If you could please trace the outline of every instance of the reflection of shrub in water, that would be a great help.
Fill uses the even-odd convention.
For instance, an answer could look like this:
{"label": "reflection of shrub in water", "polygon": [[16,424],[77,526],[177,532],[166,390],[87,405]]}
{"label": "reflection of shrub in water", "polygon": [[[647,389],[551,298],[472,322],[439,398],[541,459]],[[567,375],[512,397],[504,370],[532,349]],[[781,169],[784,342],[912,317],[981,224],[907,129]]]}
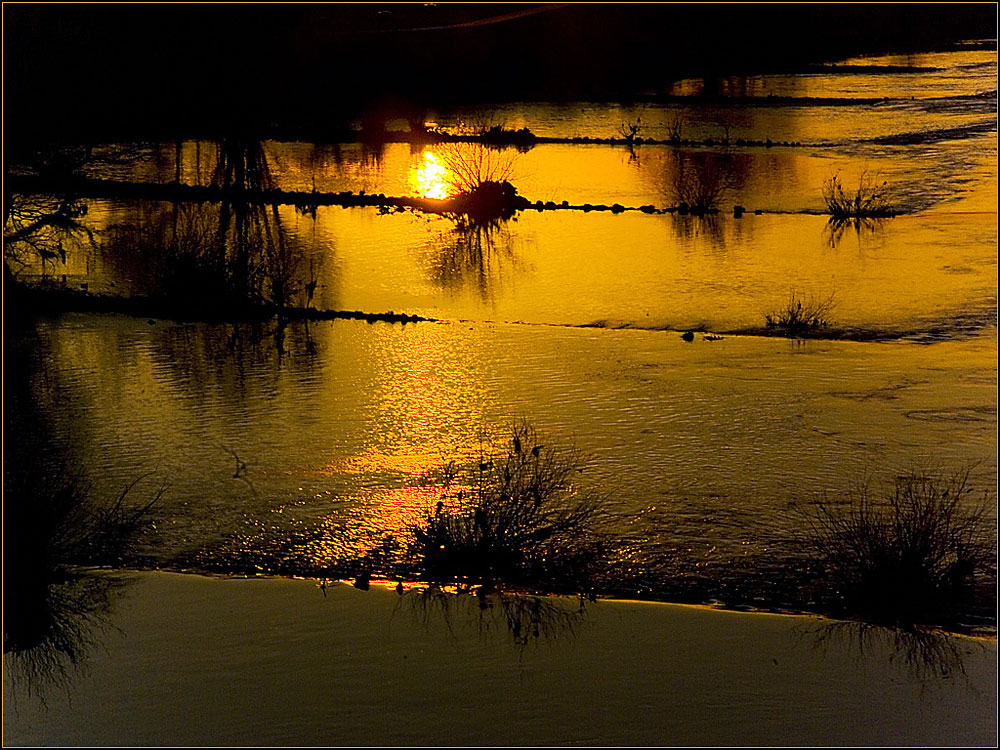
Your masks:
{"label": "reflection of shrub in water", "polygon": [[255,206],[251,212],[242,208],[227,217],[224,209],[209,206],[187,205],[142,215],[113,226],[107,231],[102,245],[105,256],[127,267],[149,285],[151,296],[163,298],[189,312],[217,312],[238,311],[248,306],[270,305],[280,309],[290,305],[297,293],[314,290],[315,258],[309,265],[310,283],[303,278],[303,253],[285,232],[274,207]]}
{"label": "reflection of shrub in water", "polygon": [[290,304],[293,296],[307,286],[299,276],[301,251],[294,245],[282,226],[277,206],[259,204],[261,193],[275,188],[265,151],[259,141],[232,136],[220,142],[212,184],[222,191],[223,199],[218,206],[180,205],[114,228],[107,243],[107,252],[117,255],[140,251],[155,264],[155,294],[193,311],[237,312],[247,307],[268,305],[281,309]]}
{"label": "reflection of shrub in water", "polygon": [[468,486],[455,492],[457,472],[445,482],[450,491],[413,531],[414,541],[410,550],[421,577],[438,582],[495,583],[543,585],[562,590],[587,588],[604,562],[609,542],[602,528],[607,516],[599,497],[578,491],[572,482],[583,466],[578,454],[544,445],[536,431],[523,422],[514,426],[505,447],[484,457],[467,478]]}
{"label": "reflection of shrub in water", "polygon": [[480,635],[487,636],[508,633],[515,645],[523,648],[531,643],[548,642],[567,635],[572,636],[586,615],[586,608],[582,599],[579,604],[556,598],[506,592],[477,590],[474,594],[445,591],[436,585],[417,590],[412,590],[403,594],[401,600],[419,622],[428,628],[435,617],[439,617],[453,634],[459,627],[473,625]]}
{"label": "reflection of shrub in water", "polygon": [[40,587],[38,579],[30,576],[26,582],[5,577],[4,652],[13,689],[43,698],[49,688],[67,689],[75,672],[84,672],[89,654],[99,643],[100,633],[109,627],[108,614],[114,602],[121,594],[129,582],[125,576],[102,571],[82,573],[65,573],[62,578]]}
{"label": "reflection of shrub in water", "polygon": [[[65,267],[68,249],[79,245],[82,238],[94,245],[93,231],[82,221],[88,211],[88,205],[71,192],[54,195],[27,195],[10,192],[5,195],[4,244],[5,282],[41,263],[41,275],[45,278],[50,266],[54,271],[57,258]],[[99,149],[85,145],[50,147],[39,150],[32,146],[25,148],[12,145],[5,153],[5,163],[10,174],[33,174],[56,183],[75,180],[88,175],[102,165],[132,164],[141,157],[141,147],[133,144],[117,144],[113,147]]]}
{"label": "reflection of shrub in water", "polygon": [[863,217],[859,218],[841,218],[831,217],[823,231],[825,242],[832,248],[836,248],[840,243],[848,230],[853,229],[860,249],[863,240],[867,240],[880,236],[884,229],[884,221],[880,218]]}
{"label": "reflection of shrub in water", "polygon": [[995,582],[995,539],[991,539],[985,513],[990,500],[988,491],[975,500],[967,471],[951,476],[912,472],[900,477],[878,497],[865,481],[844,507],[821,505],[810,520],[811,530],[809,542],[842,612],[877,622],[907,625],[918,623],[950,624],[974,599],[976,583]]}
{"label": "reflection of shrub in water", "polygon": [[185,205],[168,209],[142,209],[110,227],[102,233],[101,248],[105,259],[114,265],[120,274],[132,279],[139,291],[181,299],[189,297],[193,300],[216,297],[225,292],[222,274],[214,272],[217,265],[211,251],[217,230],[218,217],[209,206]]}
{"label": "reflection of shrub in water", "polygon": [[803,635],[811,639],[815,648],[826,649],[832,646],[838,651],[855,652],[862,668],[868,663],[890,663],[907,673],[909,677],[923,683],[936,683],[960,677],[968,681],[966,658],[985,651],[985,645],[975,640],[927,628],[901,628],[851,621],[837,621],[807,629]]}
{"label": "reflection of shrub in water", "polygon": [[716,249],[725,249],[726,241],[723,229],[723,225],[718,216],[713,214],[709,214],[699,217],[697,221],[688,216],[680,216],[676,215],[670,216],[670,225],[676,237],[683,242],[690,242],[701,239]]}
{"label": "reflection of shrub in water", "polygon": [[449,240],[443,244],[434,259],[432,268],[435,281],[443,287],[458,290],[468,286],[476,288],[483,300],[492,298],[494,289],[503,277],[505,270],[518,268],[518,260],[512,247],[513,241],[510,231],[499,221],[484,223],[471,222],[459,218]]}
{"label": "reflection of shrub in water", "polygon": [[257,139],[232,135],[221,142],[213,181],[227,196],[220,207],[217,245],[219,256],[219,266],[225,274],[226,286],[233,304],[269,304],[281,309],[289,304],[293,296],[305,286],[298,280],[301,252],[293,246],[280,221],[277,205],[265,206],[248,200],[243,193],[273,190],[275,186],[264,145]]}
{"label": "reflection of shrub in water", "polygon": [[54,269],[56,260],[66,264],[66,251],[65,244],[82,235],[93,241],[92,232],[80,221],[87,214],[87,206],[81,200],[65,196],[61,197],[11,194],[7,202],[5,214],[3,259],[6,273],[15,278],[40,263],[42,276],[46,276],[50,266]]}

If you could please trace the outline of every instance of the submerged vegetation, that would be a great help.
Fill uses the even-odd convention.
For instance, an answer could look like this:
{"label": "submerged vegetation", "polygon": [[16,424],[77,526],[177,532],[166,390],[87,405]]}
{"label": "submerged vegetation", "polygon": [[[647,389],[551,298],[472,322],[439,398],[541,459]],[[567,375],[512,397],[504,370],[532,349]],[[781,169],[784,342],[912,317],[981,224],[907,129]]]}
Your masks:
{"label": "submerged vegetation", "polygon": [[830,325],[830,316],[835,307],[835,299],[833,294],[823,298],[801,298],[793,291],[784,306],[765,314],[765,322],[768,329],[775,329],[792,334],[797,334],[816,330]]}
{"label": "submerged vegetation", "polygon": [[717,212],[720,204],[729,188],[728,176],[723,161],[710,158],[707,154],[690,154],[677,157],[669,188],[669,196],[675,204],[679,213],[700,216]]}
{"label": "submerged vegetation", "polygon": [[446,479],[444,496],[412,531],[413,541],[410,552],[422,579],[445,583],[528,585],[580,590],[588,587],[606,555],[608,543],[603,527],[607,514],[601,498],[577,488],[574,482],[583,465],[577,453],[545,444],[535,429],[523,422],[513,426],[504,448],[483,456],[466,483],[460,484],[453,466]]}
{"label": "submerged vegetation", "polygon": [[951,624],[974,596],[976,584],[996,584],[996,539],[990,536],[987,509],[993,499],[987,491],[977,500],[967,471],[949,477],[939,473],[913,472],[897,477],[891,486],[879,494],[864,482],[845,506],[820,505],[811,520],[810,544],[843,614],[894,624]]}
{"label": "submerged vegetation", "polygon": [[853,192],[845,190],[839,175],[833,175],[823,183],[823,197],[829,214],[836,220],[894,217],[897,211],[888,183],[884,181],[879,182],[879,177],[864,170],[859,178],[858,187]]}

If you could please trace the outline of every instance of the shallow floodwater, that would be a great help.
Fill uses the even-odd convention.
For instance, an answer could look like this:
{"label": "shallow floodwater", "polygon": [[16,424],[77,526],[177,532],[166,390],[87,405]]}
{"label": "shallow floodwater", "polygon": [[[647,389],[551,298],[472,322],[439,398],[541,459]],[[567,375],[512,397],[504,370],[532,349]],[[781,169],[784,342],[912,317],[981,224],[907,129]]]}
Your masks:
{"label": "shallow floodwater", "polygon": [[[128,504],[155,499],[134,549],[100,558],[135,574],[79,569],[54,577],[9,562],[20,537],[34,562],[60,526],[49,505],[5,518],[4,744],[386,744],[771,745],[996,744],[996,643],[922,631],[660,604],[458,592],[400,584],[399,594],[367,579],[401,571],[401,549],[446,492],[444,477],[459,469],[452,496],[522,419],[538,428],[544,448],[577,452],[574,488],[601,497],[612,514],[614,594],[780,611],[816,611],[803,543],[818,508],[857,500],[863,483],[880,491],[910,471],[943,477],[968,472],[972,505],[997,487],[997,52],[963,47],[941,54],[849,60],[802,75],[679,82],[655,104],[520,104],[426,112],[425,125],[455,134],[498,124],[558,140],[521,149],[396,142],[259,143],[273,185],[286,190],[443,197],[455,192],[455,170],[477,160],[504,173],[534,207],[478,229],[447,215],[374,207],[246,208],[243,226],[270,226],[273,275],[285,273],[295,306],[431,317],[405,324],[348,320],[233,325],[72,312],[18,319],[4,330],[5,459],[24,446],[26,483],[49,501],[42,455],[105,508],[129,486]],[[109,295],[192,294],[199,266],[227,231],[219,204],[95,199],[62,257],[23,270],[45,283]],[[139,182],[213,184],[217,144],[186,140],[127,149],[106,145],[90,176]],[[836,176],[850,193],[864,179],[884,186],[900,215],[879,221],[829,223],[823,189]],[[795,302],[826,304],[824,337],[805,340],[767,336],[766,317]],[[713,193],[720,212],[703,218],[661,212],[692,187]],[[570,143],[570,139],[619,137],[621,125],[640,121],[642,138],[684,137],[685,145]],[[190,572],[297,574],[314,581],[208,579]],[[958,625],[996,632],[989,604],[960,615]],[[994,501],[985,522],[996,529]],[[358,588],[332,583],[348,575]]]}
{"label": "shallow floodwater", "polygon": [[[996,335],[935,344],[796,341],[736,336],[685,343],[677,333],[458,322],[409,325],[340,321],[290,325],[281,357],[270,338],[230,351],[231,326],[190,325],[78,314],[39,324],[36,345],[48,374],[36,384],[57,434],[68,436],[75,458],[91,469],[104,495],[147,471],[168,481],[169,491],[152,510],[157,529],[148,551],[160,565],[182,554],[204,560],[251,551],[265,540],[320,523],[330,532],[324,542],[296,552],[318,568],[379,547],[387,534],[400,535],[437,501],[441,488],[423,480],[452,461],[467,465],[513,419],[528,418],[556,445],[576,445],[587,459],[579,483],[606,493],[617,509],[656,520],[657,537],[635,543],[698,549],[721,557],[763,552],[796,533],[795,504],[842,496],[868,471],[902,471],[910,465],[937,464],[951,472],[978,461],[973,478],[982,487],[996,481]],[[247,466],[234,477],[235,456]]]}
{"label": "shallow floodwater", "polygon": [[[17,345],[33,366],[32,392],[58,440],[106,497],[145,473],[167,485],[140,553],[147,565],[266,569],[277,558],[315,572],[370,555],[435,504],[441,491],[432,476],[451,462],[470,466],[513,419],[528,419],[556,446],[576,445],[587,461],[579,480],[631,519],[618,530],[637,559],[666,554],[688,566],[765,555],[778,559],[802,531],[801,507],[848,494],[867,473],[882,481],[912,469],[970,470],[976,487],[995,488],[997,471],[997,212],[996,51],[962,49],[929,56],[845,61],[838,69],[725,83],[727,99],[701,100],[698,82],[680,82],[668,103],[636,106],[508,104],[488,114],[492,121],[555,138],[616,136],[618,125],[641,117],[644,137],[661,138],[680,121],[685,139],[716,139],[711,146],[556,144],[489,151],[528,199],[572,204],[675,205],[678,182],[717,175],[720,214],[704,218],[662,213],[528,210],[489,228],[465,229],[446,216],[364,207],[278,208],[276,220],[299,256],[297,303],[306,304],[307,281],[315,282],[311,304],[322,308],[418,314],[438,320],[407,325],[345,321],[290,324],[279,342],[272,327],[210,325],[77,314],[41,319]],[[167,236],[192,241],[219,225],[218,206],[94,200],[85,221],[95,235],[41,272],[105,294],[157,291]],[[440,196],[453,189],[446,166],[457,151],[471,146],[263,143],[274,184],[285,189]],[[209,185],[218,151],[211,143],[192,141],[141,148],[140,159],[101,166],[95,176]],[[864,174],[885,182],[902,216],[879,221],[832,225],[824,215],[823,184],[838,174],[848,192]],[[830,303],[830,327],[841,340],[794,341],[751,336],[792,297]],[[459,133],[484,122],[481,111],[428,112],[427,125]],[[793,141],[800,145],[736,146],[737,139]]]}

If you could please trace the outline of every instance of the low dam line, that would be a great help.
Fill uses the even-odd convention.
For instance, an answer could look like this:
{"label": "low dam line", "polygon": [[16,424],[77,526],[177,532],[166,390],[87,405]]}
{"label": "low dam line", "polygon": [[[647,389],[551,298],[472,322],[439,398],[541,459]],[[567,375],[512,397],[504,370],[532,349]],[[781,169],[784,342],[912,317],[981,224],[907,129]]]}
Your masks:
{"label": "low dam line", "polygon": [[[348,191],[337,192],[269,190],[256,190],[192,185],[174,182],[154,183],[86,178],[65,178],[57,179],[28,175],[12,175],[7,178],[8,189],[24,194],[52,194],[94,199],[126,199],[197,203],[237,203],[269,206],[290,205],[309,210],[323,206],[362,207],[402,210],[413,208],[436,214],[466,213],[457,207],[455,199],[439,199],[403,196],[399,197]],[[538,210],[607,211],[614,213],[633,211],[649,214],[696,213],[685,206],[659,207],[653,205],[627,206],[620,204],[571,204],[567,201],[533,201],[517,195],[512,206],[513,210]],[[702,213],[718,213],[718,209],[707,209]],[[746,209],[741,208],[737,213],[742,214]],[[758,215],[764,211],[754,210]]]}

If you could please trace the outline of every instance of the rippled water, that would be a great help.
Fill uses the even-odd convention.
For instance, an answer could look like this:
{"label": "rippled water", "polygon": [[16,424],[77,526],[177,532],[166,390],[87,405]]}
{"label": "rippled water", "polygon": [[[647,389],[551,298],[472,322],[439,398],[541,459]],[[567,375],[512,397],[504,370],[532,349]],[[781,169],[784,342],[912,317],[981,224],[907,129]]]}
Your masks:
{"label": "rippled water", "polygon": [[[279,218],[317,283],[314,303],[323,308],[416,313],[442,321],[408,326],[342,321],[289,325],[282,354],[268,328],[244,328],[234,347],[232,327],[77,314],[42,320],[24,345],[38,373],[32,386],[62,439],[106,494],[148,471],[170,484],[152,513],[157,527],[142,551],[154,564],[226,566],[298,531],[323,530],[283,552],[316,567],[372,552],[387,534],[401,535],[441,491],[422,478],[452,461],[468,463],[515,418],[527,418],[559,445],[575,444],[588,459],[580,480],[645,524],[633,542],[730,559],[775,550],[800,529],[795,504],[842,496],[867,470],[886,476],[918,465],[957,470],[977,461],[972,478],[982,487],[996,484],[997,220],[996,52],[967,51],[908,58],[846,61],[846,65],[904,65],[931,70],[904,73],[832,72],[744,80],[731,94],[801,98],[726,104],[678,101],[625,108],[597,105],[503,105],[490,116],[545,136],[613,136],[619,123],[641,116],[647,137],[662,137],[669,118],[682,113],[688,138],[800,140],[804,146],[741,148],[543,144],[512,155],[519,192],[540,201],[669,206],[678,172],[701,165],[724,176],[723,212],[709,219],[663,214],[528,210],[495,229],[462,232],[446,216],[321,206],[313,216],[282,207]],[[98,242],[82,244],[66,257],[67,283],[109,293],[151,291],[156,285],[157,236],[142,246],[119,228],[211,223],[215,207],[94,200],[87,220]],[[265,144],[275,181],[286,189],[414,195],[440,146],[276,143]],[[791,341],[736,335],[757,326],[791,295],[834,299],[833,321],[840,327],[884,334],[893,342]],[[821,215],[823,182],[838,173],[849,187],[864,171],[887,180],[904,215],[886,221],[835,228]],[[102,176],[167,182],[176,176],[175,144],[164,144],[140,162],[105,169]],[[187,142],[180,147],[182,181],[208,184],[216,155],[212,144]],[[447,129],[474,122],[474,112],[434,112],[427,121]],[[677,332],[691,329],[723,333],[724,339],[683,341]],[[880,103],[814,102],[812,98],[888,98]],[[732,217],[733,203],[765,212]],[[698,82],[687,82],[673,93],[698,93]]]}
{"label": "rippled water", "polygon": [[322,522],[335,533],[308,553],[322,563],[377,547],[386,533],[400,534],[438,499],[439,488],[423,486],[420,477],[453,461],[466,462],[510,420],[527,416],[558,445],[575,444],[588,459],[580,483],[604,491],[619,510],[654,516],[672,545],[726,548],[726,553],[759,552],[795,531],[793,504],[840,496],[868,471],[932,462],[952,471],[977,460],[976,481],[989,484],[996,475],[996,339],[987,337],[937,345],[795,342],[737,337],[690,343],[664,333],[455,323],[408,326],[341,321],[291,327],[283,357],[268,339],[230,352],[228,326],[182,325],[80,315],[41,325],[39,346],[50,373],[43,391],[58,434],[71,437],[74,452],[92,468],[105,494],[147,470],[170,480],[169,492],[154,509],[158,532],[148,551],[164,563],[181,553],[213,558],[219,544],[231,553],[261,543],[259,538]]}

